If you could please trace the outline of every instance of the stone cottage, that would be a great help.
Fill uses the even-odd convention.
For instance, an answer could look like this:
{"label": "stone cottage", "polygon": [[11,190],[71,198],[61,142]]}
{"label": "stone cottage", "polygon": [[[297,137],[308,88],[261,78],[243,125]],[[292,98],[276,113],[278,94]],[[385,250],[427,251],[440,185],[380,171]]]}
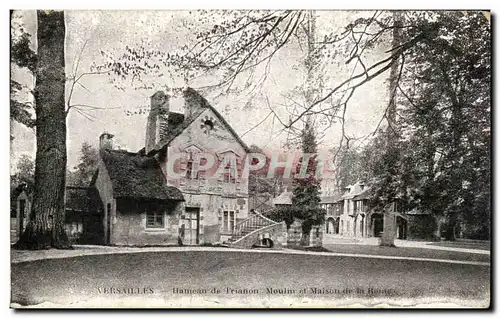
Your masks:
{"label": "stone cottage", "polygon": [[[229,238],[238,223],[248,217],[248,179],[234,177],[241,173],[243,160],[249,149],[219,112],[214,108],[195,90],[188,88],[183,92],[184,113],[170,111],[170,96],[160,91],[151,96],[151,107],[146,126],[145,147],[136,153],[113,149],[113,134],[103,133],[100,137],[100,149],[99,166],[90,185],[95,191],[103,217],[103,243],[114,245],[152,245],[175,244],[191,245],[220,242]],[[225,172],[216,178],[210,178],[199,167],[204,161],[198,157],[204,153],[214,154],[215,166],[235,162],[223,168]],[[175,179],[169,175],[169,160],[174,161]]]}
{"label": "stone cottage", "polygon": [[370,188],[363,181],[359,181],[346,187],[343,193],[339,193],[329,196],[325,196],[321,198],[321,207],[327,209],[326,222],[327,234],[331,234],[342,237],[362,238],[363,237],[380,237],[384,230],[384,222],[390,222],[390,226],[385,228],[392,228],[395,234],[397,239],[406,239],[408,228],[407,222],[408,218],[404,212],[397,209],[397,204],[388,205],[384,210],[369,208],[368,204],[368,200],[370,193]]}
{"label": "stone cottage", "polygon": [[320,207],[326,210],[325,230],[326,234],[340,234],[340,219],[343,212],[343,200],[341,200],[342,196],[341,194],[333,194],[335,195],[321,196]]}

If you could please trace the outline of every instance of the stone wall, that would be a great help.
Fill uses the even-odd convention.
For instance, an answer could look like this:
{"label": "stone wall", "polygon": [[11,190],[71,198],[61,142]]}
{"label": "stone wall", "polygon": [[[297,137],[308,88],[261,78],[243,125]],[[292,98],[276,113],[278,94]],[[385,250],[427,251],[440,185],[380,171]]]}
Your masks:
{"label": "stone wall", "polygon": [[200,212],[199,232],[200,244],[216,243],[228,238],[232,235],[232,231],[226,232],[222,231],[222,217],[223,211],[234,211],[236,216],[235,224],[248,217],[248,198],[241,198],[225,197],[215,194],[199,193],[184,193],[185,203],[185,207],[190,207],[199,208]]}
{"label": "stone wall", "polygon": [[[112,234],[117,220],[116,215],[116,201],[113,195],[113,190],[111,180],[107,172],[107,170],[100,156],[99,157],[99,170],[95,185],[103,205],[103,216],[102,220],[103,224],[103,236],[104,234],[103,243],[106,244],[116,244],[113,241],[113,235],[110,238],[110,242],[107,241],[107,237],[106,233],[110,230]],[[111,226],[108,230],[108,223]],[[108,222],[108,218],[111,218],[110,222]]]}
{"label": "stone wall", "polygon": [[301,244],[302,234],[302,229],[301,224],[302,223],[297,220],[295,220],[290,226],[287,231],[287,246],[298,246]]}
{"label": "stone wall", "polygon": [[184,204],[179,202],[171,206],[165,205],[164,224],[166,225],[162,228],[146,228],[146,213],[143,204],[136,202],[132,202],[129,200],[119,200],[116,213],[116,222],[113,226],[112,238],[111,240],[113,245],[127,245],[131,246],[152,245],[178,245],[180,218],[181,214],[184,210]]}
{"label": "stone wall", "polygon": [[324,230],[324,226],[322,225],[316,225],[318,226],[313,226],[310,233],[310,239],[309,246],[322,246]]}
{"label": "stone wall", "polygon": [[[286,243],[288,247],[300,246],[303,238],[302,228],[302,224],[299,220],[295,220],[287,231],[287,238]],[[308,240],[309,244],[308,246],[322,246],[323,239],[324,225],[314,225],[311,229]]]}

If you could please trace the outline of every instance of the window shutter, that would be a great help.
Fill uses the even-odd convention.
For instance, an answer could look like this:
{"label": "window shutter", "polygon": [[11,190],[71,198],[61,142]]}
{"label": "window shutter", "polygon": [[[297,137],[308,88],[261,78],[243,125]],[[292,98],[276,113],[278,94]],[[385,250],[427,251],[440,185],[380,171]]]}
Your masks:
{"label": "window shutter", "polygon": [[199,179],[199,171],[198,173],[199,165],[199,161],[195,159],[192,164],[192,168],[193,172],[192,179],[197,179],[195,180]]}
{"label": "window shutter", "polygon": [[179,160],[180,164],[179,165],[180,171],[178,172],[185,176],[181,178],[180,179],[180,185],[185,185],[186,183],[186,177],[185,177],[187,166],[187,158],[186,156],[182,156]]}
{"label": "window shutter", "polygon": [[222,157],[220,158],[219,159],[218,170],[222,171],[222,173],[221,173],[217,176],[217,180],[220,182],[222,182],[224,181],[225,169],[221,169],[221,167],[224,162],[224,158]]}
{"label": "window shutter", "polygon": [[242,158],[238,157],[236,157],[236,165],[237,163],[236,172],[236,182],[239,183],[241,182],[241,176],[243,169],[243,162]]}

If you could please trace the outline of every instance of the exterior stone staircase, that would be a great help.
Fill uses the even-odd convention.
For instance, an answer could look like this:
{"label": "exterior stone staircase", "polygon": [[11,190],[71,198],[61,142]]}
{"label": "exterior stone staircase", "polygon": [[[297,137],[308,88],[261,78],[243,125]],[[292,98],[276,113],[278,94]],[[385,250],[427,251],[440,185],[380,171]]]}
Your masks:
{"label": "exterior stone staircase", "polygon": [[264,216],[258,212],[254,211],[254,214],[236,225],[231,237],[228,241],[230,247],[247,248],[251,248],[255,246],[261,246],[263,239],[268,239],[265,241],[271,244],[266,247],[281,247],[286,233],[286,226],[284,222],[280,223],[272,220]]}

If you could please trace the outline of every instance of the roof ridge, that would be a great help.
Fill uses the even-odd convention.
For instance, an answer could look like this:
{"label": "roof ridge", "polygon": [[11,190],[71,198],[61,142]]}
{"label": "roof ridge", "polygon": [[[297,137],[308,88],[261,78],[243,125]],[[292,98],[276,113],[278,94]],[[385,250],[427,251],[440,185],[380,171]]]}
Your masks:
{"label": "roof ridge", "polygon": [[163,142],[158,143],[155,149],[152,153],[153,154],[163,150],[178,136],[186,129],[195,121],[199,118],[206,109],[210,109],[215,115],[223,124],[226,128],[234,137],[239,144],[243,147],[246,152],[250,152],[250,148],[246,144],[227,121],[220,113],[216,108],[209,103],[205,97],[196,90],[190,87],[187,87],[184,92],[185,93],[194,94],[201,99],[200,108],[202,110],[189,117],[184,114],[185,118],[182,124],[183,128],[174,134],[167,140]]}

